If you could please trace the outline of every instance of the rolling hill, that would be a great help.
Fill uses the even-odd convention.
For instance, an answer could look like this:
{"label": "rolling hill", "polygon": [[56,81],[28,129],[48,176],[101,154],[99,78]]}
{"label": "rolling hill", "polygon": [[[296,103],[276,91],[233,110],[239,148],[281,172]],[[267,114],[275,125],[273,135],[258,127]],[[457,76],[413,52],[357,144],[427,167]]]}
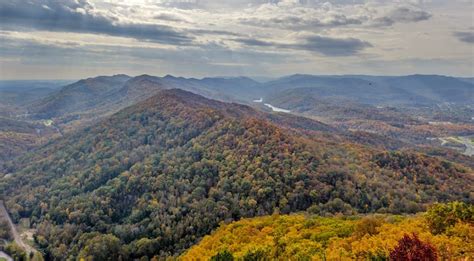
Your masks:
{"label": "rolling hill", "polygon": [[474,174],[471,168],[418,153],[389,152],[354,143],[338,133],[331,134],[332,128],[322,123],[285,114],[268,114],[240,104],[219,102],[179,89],[157,90],[154,96],[122,110],[94,125],[52,141],[20,158],[6,168],[0,176],[0,190],[13,219],[28,218],[36,231],[35,240],[39,248],[46,253],[46,258],[74,258],[85,255],[98,244],[113,250],[115,256],[130,259],[146,256],[171,256],[179,254],[217,227],[220,222],[275,213],[288,213],[310,209],[315,213],[341,212],[346,214],[375,212],[414,213],[423,210],[431,202],[459,200],[474,202],[469,190],[474,185]]}

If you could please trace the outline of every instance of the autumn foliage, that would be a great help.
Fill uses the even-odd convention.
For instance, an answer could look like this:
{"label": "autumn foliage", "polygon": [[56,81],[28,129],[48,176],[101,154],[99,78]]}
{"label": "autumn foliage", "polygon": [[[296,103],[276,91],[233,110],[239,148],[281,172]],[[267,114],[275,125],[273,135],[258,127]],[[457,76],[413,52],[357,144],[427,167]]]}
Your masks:
{"label": "autumn foliage", "polygon": [[428,261],[437,260],[437,253],[434,247],[428,243],[423,242],[418,238],[416,234],[413,234],[413,238],[408,235],[406,233],[400,241],[399,239],[399,244],[395,248],[390,254],[390,260],[395,261]]}
{"label": "autumn foliage", "polygon": [[[417,260],[421,261],[436,260],[472,260],[474,256],[474,227],[469,220],[457,220],[446,232],[437,234],[432,233],[428,225],[431,221],[429,215],[423,214],[412,216],[377,215],[329,217],[311,216],[302,214],[292,215],[275,215],[242,220],[222,226],[187,251],[180,259],[185,260],[207,260],[212,257],[231,256],[237,260],[367,260]],[[247,259],[245,258],[258,255],[258,259]],[[460,204],[456,202],[451,204]]]}
{"label": "autumn foliage", "polygon": [[[274,122],[289,124],[294,120],[275,116],[266,118],[250,107],[213,101],[180,90],[169,90],[141,103],[123,110],[95,125],[53,141],[36,150],[17,159],[0,177],[0,194],[7,195],[5,202],[13,219],[29,218],[31,227],[36,229],[34,237],[36,243],[47,259],[73,259],[90,257],[100,260],[104,253],[96,246],[103,244],[123,253],[123,259],[162,258],[179,255],[217,228],[221,222],[229,222],[251,217],[307,211],[314,215],[372,213],[416,213],[424,210],[430,202],[459,200],[470,201],[467,193],[474,183],[474,177],[468,168],[416,153],[399,152],[389,153],[351,143],[333,141],[322,135],[282,126]],[[240,255],[250,258],[271,254],[284,257],[326,255],[335,253],[325,249],[336,248],[349,257],[378,255],[381,250],[386,257],[405,232],[426,231],[424,227],[412,226],[418,231],[401,230],[377,239],[378,229],[390,228],[390,223],[379,224],[377,219],[361,225],[364,231],[353,235],[355,221],[326,220],[322,218],[314,224],[325,224],[325,230],[319,228],[305,234],[298,230],[302,224],[296,219],[294,236],[301,239],[297,245],[291,237],[285,237],[290,223],[272,232],[269,248],[253,248]],[[367,238],[377,238],[372,246],[390,238],[388,243],[368,253],[366,243],[357,244]],[[350,247],[335,246],[339,242]],[[214,249],[208,259],[218,253]]]}

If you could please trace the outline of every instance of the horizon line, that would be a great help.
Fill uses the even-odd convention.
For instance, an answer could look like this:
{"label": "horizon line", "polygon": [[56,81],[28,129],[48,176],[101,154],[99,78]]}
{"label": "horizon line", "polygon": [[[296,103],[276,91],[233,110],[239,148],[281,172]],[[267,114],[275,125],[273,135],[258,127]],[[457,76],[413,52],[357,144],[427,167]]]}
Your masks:
{"label": "horizon line", "polygon": [[201,80],[207,78],[243,78],[241,77],[249,78],[255,80],[259,78],[266,78],[275,80],[299,75],[309,76],[324,77],[361,77],[365,76],[372,77],[397,77],[420,76],[439,76],[457,78],[474,78],[474,74],[470,76],[462,75],[450,75],[446,74],[426,73],[398,74],[390,75],[392,74],[320,74],[298,73],[289,74],[278,76],[252,75],[253,76],[245,75],[226,76],[221,75],[209,76],[202,76],[198,77],[192,76],[174,75],[172,74],[154,75],[146,73],[134,75],[131,75],[123,73],[119,73],[115,74],[101,74],[93,76],[87,76],[83,78],[55,78],[33,79],[1,79],[0,77],[0,82],[15,81],[77,81],[85,79],[95,78],[100,77],[109,77],[122,75],[127,76],[133,78],[146,75],[150,76],[163,78],[169,76],[177,78],[194,79]]}

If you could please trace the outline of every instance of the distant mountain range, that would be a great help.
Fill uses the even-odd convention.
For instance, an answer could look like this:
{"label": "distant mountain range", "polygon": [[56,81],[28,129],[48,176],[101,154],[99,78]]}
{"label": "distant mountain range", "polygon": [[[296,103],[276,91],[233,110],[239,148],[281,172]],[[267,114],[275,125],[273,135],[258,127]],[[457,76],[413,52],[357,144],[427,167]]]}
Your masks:
{"label": "distant mountain range", "polygon": [[39,118],[45,118],[56,117],[67,113],[82,112],[89,110],[101,109],[107,111],[109,107],[115,109],[124,107],[152,96],[158,91],[163,89],[178,88],[218,100],[250,103],[255,99],[264,98],[265,101],[275,101],[296,108],[304,106],[289,99],[313,98],[322,99],[327,101],[350,102],[364,105],[413,106],[430,106],[448,103],[467,105],[474,104],[474,86],[471,78],[458,78],[434,75],[388,76],[328,76],[294,75],[267,82],[261,83],[245,77],[211,78],[195,79],[169,76],[159,77],[145,75],[134,77],[123,75],[104,76],[82,80],[67,86],[31,104],[28,108],[29,112]]}
{"label": "distant mountain range", "polygon": [[0,105],[25,105],[35,100],[45,97],[50,94],[68,84],[72,81],[59,80],[55,80],[25,81],[18,80],[18,81],[9,80],[7,81],[0,81]]}
{"label": "distant mountain range", "polygon": [[100,109],[106,111],[124,107],[153,96],[157,91],[165,89],[178,88],[201,94],[207,97],[225,100],[249,100],[256,96],[254,94],[259,83],[249,78],[242,77],[232,78],[205,78],[200,80],[191,78],[191,79],[170,76],[160,77],[145,75],[138,76],[133,78],[125,75],[117,75],[109,77],[103,76],[82,80],[64,87],[51,95],[32,103],[27,110],[37,118],[48,118],[60,116],[68,113],[81,112]]}
{"label": "distant mountain range", "polygon": [[300,94],[304,96],[327,98],[336,98],[365,104],[380,105],[430,105],[444,103],[474,104],[474,85],[468,81],[452,77],[432,75],[417,75],[394,77],[396,76],[323,76],[301,75],[293,75],[273,81],[264,84],[265,94],[271,97],[279,94],[280,91],[299,89]]}

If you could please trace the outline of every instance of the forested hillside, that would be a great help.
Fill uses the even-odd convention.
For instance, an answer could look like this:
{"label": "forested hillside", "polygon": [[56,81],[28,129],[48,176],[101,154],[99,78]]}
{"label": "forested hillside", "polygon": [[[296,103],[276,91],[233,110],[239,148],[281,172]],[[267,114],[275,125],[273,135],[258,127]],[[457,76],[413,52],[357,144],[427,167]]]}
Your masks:
{"label": "forested hillside", "polygon": [[[346,214],[374,212],[413,213],[424,210],[431,202],[457,200],[473,202],[471,189],[474,184],[474,174],[471,168],[416,153],[387,152],[340,140],[332,140],[326,135],[308,131],[307,126],[316,129],[328,126],[310,120],[303,126],[298,127],[291,116],[260,113],[246,106],[219,102],[180,90],[164,90],[148,100],[122,110],[100,123],[51,142],[19,159],[8,167],[0,177],[0,190],[14,219],[28,217],[36,230],[35,241],[48,258],[57,258],[99,255],[127,259],[143,257],[178,255],[218,226],[220,222],[249,217],[307,210],[320,214],[340,212]],[[95,251],[105,245],[109,253]]]}
{"label": "forested hillside", "polygon": [[[17,120],[32,122],[39,120],[52,121],[59,132],[66,133],[76,131],[96,123],[122,109],[151,97],[161,90],[178,88],[209,98],[223,101],[243,103],[266,111],[270,110],[266,104],[287,109],[293,114],[316,119],[325,123],[338,132],[346,132],[346,137],[353,141],[388,149],[410,148],[423,146],[438,147],[445,146],[452,150],[469,155],[472,144],[455,143],[454,146],[441,140],[450,137],[471,137],[474,133],[472,116],[474,112],[470,105],[474,98],[472,94],[472,83],[452,77],[423,75],[397,77],[367,76],[328,76],[294,75],[263,83],[244,77],[220,77],[197,79],[170,76],[160,77],[145,75],[131,77],[121,74],[112,76],[100,76],[79,81],[47,94],[39,95],[34,99],[16,106],[0,106],[0,115]],[[30,91],[17,93],[17,98],[26,95]],[[301,118],[295,124],[304,124],[308,122]],[[28,150],[19,149],[17,155]],[[263,103],[252,102],[261,98]]]}
{"label": "forested hillside", "polygon": [[50,126],[46,126],[41,123],[31,123],[13,119],[7,118],[0,116],[0,166],[9,159],[13,158],[36,146],[47,139],[56,136],[56,131]]}
{"label": "forested hillside", "polygon": [[113,76],[101,76],[94,78],[85,79],[66,86],[44,98],[36,101],[28,106],[28,110],[35,118],[46,119],[70,113],[82,111],[96,107],[101,103],[113,92],[121,88],[126,81],[130,79],[130,77],[125,75],[115,75]]}

